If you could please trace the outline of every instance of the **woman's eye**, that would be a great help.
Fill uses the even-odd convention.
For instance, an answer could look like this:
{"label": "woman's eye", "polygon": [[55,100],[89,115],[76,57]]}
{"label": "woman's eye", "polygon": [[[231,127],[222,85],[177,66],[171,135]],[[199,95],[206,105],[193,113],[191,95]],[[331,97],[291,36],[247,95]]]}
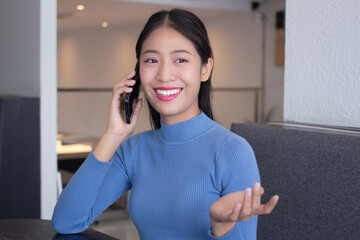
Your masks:
{"label": "woman's eye", "polygon": [[181,63],[188,62],[184,59],[179,59],[174,62],[178,63]]}
{"label": "woman's eye", "polygon": [[155,63],[158,61],[155,59],[149,59],[144,62],[148,63]]}

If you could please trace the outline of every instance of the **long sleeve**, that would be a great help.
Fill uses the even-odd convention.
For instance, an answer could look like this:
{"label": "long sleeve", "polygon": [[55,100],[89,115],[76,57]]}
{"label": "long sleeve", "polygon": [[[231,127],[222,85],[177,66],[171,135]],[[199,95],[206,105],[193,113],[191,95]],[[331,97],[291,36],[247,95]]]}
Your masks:
{"label": "long sleeve", "polygon": [[247,142],[242,138],[232,133],[210,119],[203,113],[196,117],[181,123],[170,125],[163,124],[159,130],[153,131],[147,131],[130,137],[122,143],[114,155],[110,163],[100,162],[91,154],[75,175],[62,194],[56,207],[53,218],[53,223],[55,230],[61,233],[76,233],[85,230],[94,219],[124,192],[131,188],[131,196],[129,202],[129,212],[132,220],[135,225],[142,240],[165,239],[180,240],[184,239],[211,240],[255,240],[256,236],[257,217],[253,217],[249,221],[237,223],[235,227],[224,236],[219,239],[212,235],[211,228],[209,210],[212,204],[226,194],[237,191],[242,191],[259,181],[259,174],[253,151]]}
{"label": "long sleeve", "polygon": [[[243,191],[248,187],[252,188],[255,182],[260,182],[260,176],[255,156],[251,147],[243,138],[236,136],[236,138],[230,137],[231,141],[226,141],[222,150],[217,159],[218,179],[217,181],[222,191],[220,196],[223,196],[229,193],[239,191]],[[256,240],[257,222],[257,215],[246,221],[237,223],[232,230],[231,230],[224,236],[220,238],[214,237],[210,228],[208,234],[210,239],[233,240],[233,239]]]}
{"label": "long sleeve", "polygon": [[58,233],[67,234],[78,233],[86,230],[89,226],[96,218],[103,211],[116,200],[126,191],[132,186],[127,175],[125,167],[117,152],[109,163],[105,163],[97,160],[92,151],[85,161],[72,178],[62,193],[55,207],[52,220],[54,228]]}

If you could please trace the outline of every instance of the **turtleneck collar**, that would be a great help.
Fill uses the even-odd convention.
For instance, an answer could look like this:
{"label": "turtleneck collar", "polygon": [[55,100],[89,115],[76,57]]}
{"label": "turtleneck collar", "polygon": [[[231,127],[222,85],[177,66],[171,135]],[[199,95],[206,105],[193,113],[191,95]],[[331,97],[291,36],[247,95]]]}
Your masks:
{"label": "turtleneck collar", "polygon": [[167,125],[161,121],[161,127],[158,131],[162,140],[168,143],[178,144],[183,143],[190,141],[212,129],[216,124],[214,121],[207,117],[207,115],[201,111],[200,114],[186,121],[177,124]]}

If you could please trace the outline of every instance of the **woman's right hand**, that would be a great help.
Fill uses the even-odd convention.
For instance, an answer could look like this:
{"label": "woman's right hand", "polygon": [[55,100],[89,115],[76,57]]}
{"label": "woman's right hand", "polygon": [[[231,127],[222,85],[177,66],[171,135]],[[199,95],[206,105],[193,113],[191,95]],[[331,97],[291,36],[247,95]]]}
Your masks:
{"label": "woman's right hand", "polygon": [[127,125],[125,118],[124,101],[124,97],[126,93],[130,93],[133,89],[129,86],[133,86],[135,84],[135,80],[130,80],[135,74],[134,70],[128,74],[113,87],[113,93],[110,105],[108,121],[108,125],[105,133],[123,138],[128,136],[133,130],[137,122],[140,110],[142,106],[142,99],[135,99],[133,103],[133,112],[131,118],[131,123]]}
{"label": "woman's right hand", "polygon": [[116,84],[113,89],[113,93],[110,105],[109,115],[108,120],[108,125],[105,132],[101,137],[99,141],[94,150],[94,154],[97,159],[104,162],[109,162],[114,153],[123,140],[132,132],[135,126],[138,119],[139,113],[142,106],[142,99],[134,100],[133,105],[133,112],[131,118],[131,123],[127,125],[125,118],[125,114],[124,109],[121,109],[124,99],[124,94],[132,92],[131,86],[135,85],[135,80],[130,79],[135,75],[135,71],[132,71]]}

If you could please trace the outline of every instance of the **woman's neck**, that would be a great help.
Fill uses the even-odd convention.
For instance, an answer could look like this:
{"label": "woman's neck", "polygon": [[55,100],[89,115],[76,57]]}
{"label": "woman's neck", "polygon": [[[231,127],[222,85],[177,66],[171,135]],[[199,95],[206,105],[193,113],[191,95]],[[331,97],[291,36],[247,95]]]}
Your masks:
{"label": "woman's neck", "polygon": [[171,115],[162,115],[161,113],[161,120],[164,124],[169,125],[177,124],[191,119],[197,116],[201,113],[200,108],[197,108],[190,112],[187,112],[183,114]]}

